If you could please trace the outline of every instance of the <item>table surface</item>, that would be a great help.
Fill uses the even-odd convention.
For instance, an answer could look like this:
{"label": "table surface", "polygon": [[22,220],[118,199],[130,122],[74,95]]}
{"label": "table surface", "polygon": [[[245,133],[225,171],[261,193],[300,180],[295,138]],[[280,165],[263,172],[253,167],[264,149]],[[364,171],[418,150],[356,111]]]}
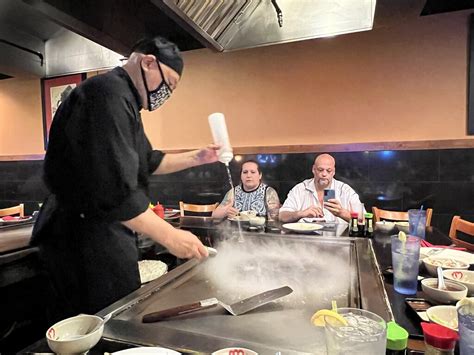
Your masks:
{"label": "table surface", "polygon": [[[387,294],[390,301],[393,313],[396,321],[409,332],[411,338],[409,343],[411,348],[423,350],[424,346],[422,339],[422,334],[419,317],[406,307],[405,300],[408,297],[418,297],[423,298],[423,293],[420,288],[416,295],[412,295],[408,296],[400,294],[394,291],[391,278],[385,278],[384,282]],[[191,230],[199,235],[204,236],[204,242],[211,242],[212,238],[205,239],[211,233],[217,232],[236,233],[236,223],[228,221],[224,221],[217,223],[210,218],[194,217],[186,217],[171,223],[176,227]],[[390,234],[375,231],[374,237],[372,239],[374,250],[381,270],[391,266],[391,255]],[[325,228],[314,233],[315,238],[319,235],[330,236],[348,236],[347,224],[323,224]],[[450,238],[436,228],[432,227],[428,227],[426,231],[426,240],[435,245],[448,245],[452,244]],[[273,225],[284,234],[288,232],[278,224]],[[258,233],[265,233],[265,229],[261,228],[256,231]],[[248,230],[248,224],[241,227]],[[25,229],[29,227],[31,233],[31,226],[24,226]],[[33,351],[32,346],[28,350]],[[276,232],[274,227],[272,233]]]}

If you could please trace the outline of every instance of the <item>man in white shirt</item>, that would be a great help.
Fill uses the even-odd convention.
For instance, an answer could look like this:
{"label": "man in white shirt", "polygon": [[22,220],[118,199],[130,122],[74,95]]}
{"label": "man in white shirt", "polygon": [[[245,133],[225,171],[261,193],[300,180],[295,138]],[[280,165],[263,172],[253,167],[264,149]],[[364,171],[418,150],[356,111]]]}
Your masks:
{"label": "man in white shirt", "polygon": [[[282,222],[292,222],[297,221],[303,218],[323,218],[329,222],[348,222],[350,218],[351,209],[359,209],[363,208],[358,195],[350,186],[338,180],[334,179],[335,171],[335,160],[330,154],[322,154],[316,157],[312,170],[314,178],[305,180],[292,188],[279,212],[279,217]],[[325,188],[335,190],[335,198],[330,199],[326,202],[323,201]]]}

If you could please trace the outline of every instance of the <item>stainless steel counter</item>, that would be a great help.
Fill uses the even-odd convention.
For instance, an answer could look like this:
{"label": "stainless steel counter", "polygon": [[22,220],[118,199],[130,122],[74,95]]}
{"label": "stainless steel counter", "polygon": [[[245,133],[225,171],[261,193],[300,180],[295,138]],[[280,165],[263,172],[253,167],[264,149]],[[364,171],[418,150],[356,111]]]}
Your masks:
{"label": "stainless steel counter", "polygon": [[15,226],[3,226],[0,230],[0,253],[3,253],[24,248],[28,247],[31,237],[33,227],[33,223],[24,224]]}
{"label": "stainless steel counter", "polygon": [[[286,354],[325,353],[324,330],[316,328],[310,324],[311,315],[318,309],[330,308],[331,300],[336,299],[339,307],[350,306],[372,310],[386,319],[392,319],[392,315],[370,240],[349,238],[335,238],[316,236],[259,234],[243,233],[243,238],[232,238],[215,244],[219,252],[217,257],[201,263],[189,261],[100,312],[103,315],[113,312],[114,316],[105,329],[104,336],[110,339],[146,345],[159,345],[186,352],[209,353],[221,348],[236,346],[248,347],[262,354],[273,354],[280,351]],[[231,303],[263,291],[288,284],[294,290],[293,294],[241,316],[231,316],[220,307],[152,324],[142,324],[141,319],[144,314],[167,308],[208,298],[215,297],[226,303]]]}

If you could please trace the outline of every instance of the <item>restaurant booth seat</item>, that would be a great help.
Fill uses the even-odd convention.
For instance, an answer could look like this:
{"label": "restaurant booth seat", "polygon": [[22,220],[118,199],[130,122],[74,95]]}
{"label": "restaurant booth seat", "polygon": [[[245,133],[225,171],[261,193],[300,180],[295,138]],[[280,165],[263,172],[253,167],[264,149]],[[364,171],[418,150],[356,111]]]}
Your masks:
{"label": "restaurant booth seat", "polygon": [[[380,209],[376,207],[372,207],[375,223],[382,220],[399,221],[408,221],[408,212],[398,211],[393,211]],[[433,209],[429,208],[426,211],[426,226],[430,226],[432,217]]]}
{"label": "restaurant booth seat", "polygon": [[455,245],[466,248],[471,251],[474,251],[474,223],[467,221],[463,219],[459,216],[454,216],[452,220],[449,235]]}
{"label": "restaurant booth seat", "polygon": [[212,246],[211,238],[209,230],[205,230],[198,228],[192,228],[199,225],[208,224],[212,223],[212,219],[211,215],[213,211],[218,207],[218,203],[210,204],[205,204],[203,205],[186,203],[182,201],[179,202],[180,210],[180,219],[182,228],[187,230],[199,237],[202,243],[208,246]]}
{"label": "restaurant booth seat", "polygon": [[2,209],[0,209],[0,217],[14,215],[18,214],[20,217],[24,217],[24,204],[19,204],[19,205],[6,208]]}

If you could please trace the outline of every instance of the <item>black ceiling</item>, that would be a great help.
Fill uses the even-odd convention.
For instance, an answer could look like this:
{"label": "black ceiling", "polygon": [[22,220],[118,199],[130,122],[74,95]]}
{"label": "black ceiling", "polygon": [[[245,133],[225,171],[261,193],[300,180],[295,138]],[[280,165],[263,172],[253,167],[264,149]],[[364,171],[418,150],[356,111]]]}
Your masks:
{"label": "black ceiling", "polygon": [[474,0],[427,0],[427,1],[420,15],[421,16],[432,15],[441,13],[457,11],[469,9],[474,8]]}

